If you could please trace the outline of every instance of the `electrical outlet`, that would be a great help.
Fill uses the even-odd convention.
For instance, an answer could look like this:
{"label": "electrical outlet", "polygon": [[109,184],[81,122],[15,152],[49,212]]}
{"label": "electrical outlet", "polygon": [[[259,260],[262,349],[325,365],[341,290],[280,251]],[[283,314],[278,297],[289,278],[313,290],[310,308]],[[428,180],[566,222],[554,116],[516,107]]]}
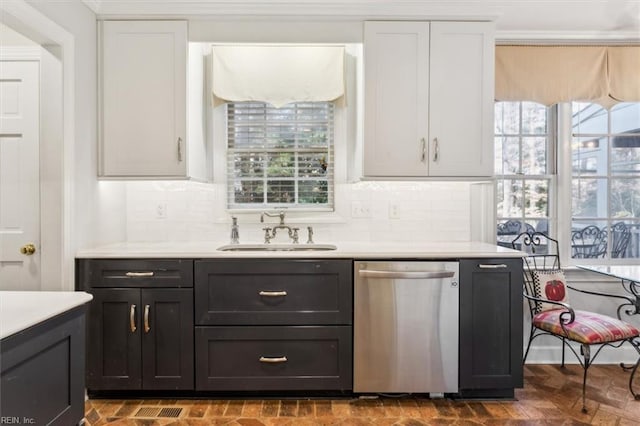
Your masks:
{"label": "electrical outlet", "polygon": [[164,203],[160,203],[156,205],[156,219],[166,219],[166,204]]}
{"label": "electrical outlet", "polygon": [[369,201],[352,201],[351,206],[351,216],[354,218],[367,218],[371,217],[371,207]]}
{"label": "electrical outlet", "polygon": [[400,219],[401,216],[400,207],[398,203],[393,202],[389,204],[389,208],[388,215],[390,219]]}

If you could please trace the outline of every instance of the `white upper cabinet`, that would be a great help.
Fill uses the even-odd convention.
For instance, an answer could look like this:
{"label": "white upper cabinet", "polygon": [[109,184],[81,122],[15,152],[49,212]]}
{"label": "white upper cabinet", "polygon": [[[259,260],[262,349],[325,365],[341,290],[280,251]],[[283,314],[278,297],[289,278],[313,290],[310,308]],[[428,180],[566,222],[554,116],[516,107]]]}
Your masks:
{"label": "white upper cabinet", "polygon": [[186,154],[187,92],[187,21],[106,21],[102,23],[101,54],[101,125],[99,175],[105,177],[183,178],[187,176]]}
{"label": "white upper cabinet", "polygon": [[424,177],[429,176],[450,177],[489,176],[493,174],[494,26],[491,22],[365,22],[365,118],[364,173],[365,177]]}

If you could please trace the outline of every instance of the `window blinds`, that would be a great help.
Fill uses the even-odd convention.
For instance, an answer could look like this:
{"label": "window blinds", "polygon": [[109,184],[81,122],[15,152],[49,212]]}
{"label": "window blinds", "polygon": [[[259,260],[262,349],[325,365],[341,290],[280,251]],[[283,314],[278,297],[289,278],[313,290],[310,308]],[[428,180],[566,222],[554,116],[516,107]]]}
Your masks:
{"label": "window blinds", "polygon": [[333,101],[344,97],[344,48],[340,46],[318,46],[314,45],[294,46],[271,46],[267,45],[253,46],[212,46],[212,80],[214,103],[248,101],[260,101],[279,107],[292,102],[306,102]]}
{"label": "window blinds", "polygon": [[496,46],[496,101],[532,101],[547,105],[572,101],[595,102],[607,107],[619,102],[640,102],[640,46]]}

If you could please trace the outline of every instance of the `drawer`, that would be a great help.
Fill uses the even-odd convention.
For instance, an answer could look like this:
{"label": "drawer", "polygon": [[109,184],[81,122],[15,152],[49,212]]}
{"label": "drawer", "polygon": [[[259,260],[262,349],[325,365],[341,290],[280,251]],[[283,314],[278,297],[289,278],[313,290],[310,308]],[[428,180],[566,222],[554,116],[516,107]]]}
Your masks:
{"label": "drawer", "polygon": [[80,289],[88,289],[98,287],[129,287],[133,288],[156,287],[193,287],[193,261],[182,259],[82,259],[77,261],[79,285]]}
{"label": "drawer", "polygon": [[311,261],[303,260],[250,260],[228,261],[208,260],[195,262],[195,295],[196,325],[329,325],[338,324],[347,325],[352,323],[352,264],[350,260]]}
{"label": "drawer", "polygon": [[352,328],[348,326],[314,326],[248,327],[196,327],[195,335],[196,345],[196,390],[237,391],[294,390],[348,390],[352,388],[352,346],[351,342]]}

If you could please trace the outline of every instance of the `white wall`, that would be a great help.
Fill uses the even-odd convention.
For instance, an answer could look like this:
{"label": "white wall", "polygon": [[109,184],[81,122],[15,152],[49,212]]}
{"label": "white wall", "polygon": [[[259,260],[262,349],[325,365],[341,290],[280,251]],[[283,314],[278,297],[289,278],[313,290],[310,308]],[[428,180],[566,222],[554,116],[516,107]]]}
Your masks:
{"label": "white wall", "polygon": [[74,164],[64,166],[73,168],[74,190],[73,234],[75,239],[71,245],[76,249],[124,239],[124,185],[98,185],[97,174],[97,27],[95,14],[80,0],[71,1],[57,2],[28,1],[30,5],[72,34],[74,38],[75,55],[75,85]]}

